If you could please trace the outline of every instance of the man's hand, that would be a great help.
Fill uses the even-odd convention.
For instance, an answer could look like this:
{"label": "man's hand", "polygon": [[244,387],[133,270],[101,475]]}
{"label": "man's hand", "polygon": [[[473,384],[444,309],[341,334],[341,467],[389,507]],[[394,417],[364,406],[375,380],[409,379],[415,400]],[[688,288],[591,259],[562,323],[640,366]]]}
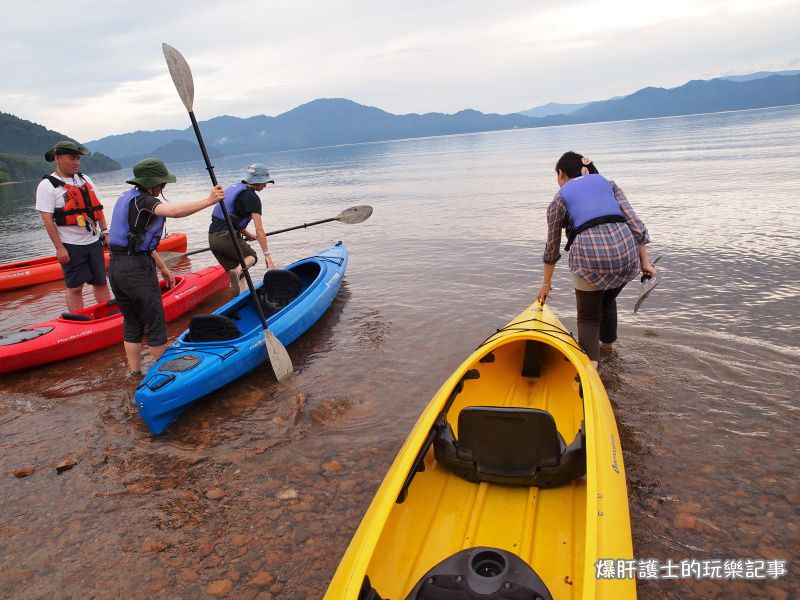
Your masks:
{"label": "man's hand", "polygon": [[56,248],[56,256],[59,263],[64,265],[69,264],[70,260],[70,256],[66,248],[62,245]]}

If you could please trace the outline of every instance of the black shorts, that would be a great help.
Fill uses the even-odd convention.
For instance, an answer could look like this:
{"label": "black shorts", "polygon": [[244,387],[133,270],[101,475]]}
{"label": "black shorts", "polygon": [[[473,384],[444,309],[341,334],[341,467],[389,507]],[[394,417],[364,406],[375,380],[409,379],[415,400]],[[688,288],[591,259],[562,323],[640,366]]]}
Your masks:
{"label": "black shorts", "polygon": [[69,255],[70,261],[67,265],[61,264],[64,275],[65,283],[67,288],[77,288],[86,283],[93,285],[106,285],[106,275],[105,260],[102,242],[99,240],[91,244],[85,245],[63,244]]}
{"label": "black shorts", "polygon": [[141,343],[146,335],[149,347],[159,346],[167,343],[167,331],[161,291],[154,261],[150,255],[112,255],[109,271],[111,286],[119,308],[124,317],[123,326],[123,340],[132,343]]}
{"label": "black shorts", "polygon": [[[240,265],[237,253],[229,232],[226,230],[219,232],[212,232],[208,234],[209,245],[213,254],[217,260],[227,271],[235,268]],[[241,234],[236,234],[237,243],[244,257],[252,256],[257,263],[257,254],[250,245],[243,240]]]}

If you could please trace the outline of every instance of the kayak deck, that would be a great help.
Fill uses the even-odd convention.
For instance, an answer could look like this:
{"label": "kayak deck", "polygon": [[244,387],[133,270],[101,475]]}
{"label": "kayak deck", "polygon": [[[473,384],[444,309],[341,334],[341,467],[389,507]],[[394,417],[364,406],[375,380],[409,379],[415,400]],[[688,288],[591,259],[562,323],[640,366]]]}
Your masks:
{"label": "kayak deck", "polygon": [[[490,546],[513,552],[534,568],[556,598],[579,596],[583,564],[586,499],[585,479],[552,489],[467,482],[435,462],[432,451],[426,456],[425,470],[415,476],[405,502],[392,511],[368,569],[371,581],[380,594],[392,598],[403,598],[422,576],[445,557],[474,546]],[[457,415],[465,406],[484,405],[545,409],[554,417],[559,431],[569,444],[582,424],[583,410],[574,367],[555,351],[548,358],[540,378],[520,377],[525,344],[521,341],[502,346],[495,353],[495,362],[469,365],[480,370],[480,379],[467,382],[448,413],[448,419],[457,436]]]}
{"label": "kayak deck", "polygon": [[635,598],[634,580],[595,580],[595,563],[601,559],[632,559],[632,547],[625,476],[615,418],[600,379],[585,354],[549,308],[534,304],[484,342],[444,383],[419,418],[384,479],[342,559],[325,596],[327,600],[357,600],[371,597],[365,590],[393,600],[447,597],[469,597],[481,586],[494,587],[498,595],[483,591],[487,598],[502,597],[507,585],[524,594],[507,597],[576,598]]}

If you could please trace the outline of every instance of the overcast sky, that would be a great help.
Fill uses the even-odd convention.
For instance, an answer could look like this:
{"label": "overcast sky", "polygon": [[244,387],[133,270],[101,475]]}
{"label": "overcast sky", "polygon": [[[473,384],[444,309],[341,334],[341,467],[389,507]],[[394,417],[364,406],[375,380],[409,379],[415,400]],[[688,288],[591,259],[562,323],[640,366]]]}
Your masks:
{"label": "overcast sky", "polygon": [[510,113],[550,102],[580,102],[629,93],[645,86],[675,87],[689,80],[767,70],[800,69],[800,3],[796,0],[680,0],[659,2],[598,0],[545,1],[365,0],[334,2],[307,0],[183,2],[113,0],[72,2],[7,2],[0,45],[4,66],[0,81],[0,109],[84,141],[128,131],[188,127],[187,117],[167,73],[160,42],[170,43],[186,56],[195,77],[195,114],[201,120],[225,114],[245,117],[259,114],[276,115],[319,97],[344,97],[397,114],[457,111],[469,107],[485,112]]}

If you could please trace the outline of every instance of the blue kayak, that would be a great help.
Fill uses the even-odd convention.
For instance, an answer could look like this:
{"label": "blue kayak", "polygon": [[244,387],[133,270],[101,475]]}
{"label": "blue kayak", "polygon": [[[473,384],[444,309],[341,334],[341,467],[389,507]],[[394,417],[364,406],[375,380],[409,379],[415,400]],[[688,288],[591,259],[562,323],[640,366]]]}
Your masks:
{"label": "blue kayak", "polygon": [[[190,325],[151,368],[137,389],[135,399],[141,416],[153,435],[160,434],[194,401],[222,387],[268,361],[264,333],[249,291],[245,291],[210,315],[195,317]],[[267,323],[270,330],[284,345],[288,345],[306,331],[326,312],[339,290],[348,261],[348,249],[341,241],[313,256],[297,261],[282,271],[269,271],[265,279],[276,273],[291,279],[296,286],[284,305],[267,303]],[[257,295],[265,300],[270,291],[267,280],[256,285]],[[201,333],[200,325],[206,325]]]}

